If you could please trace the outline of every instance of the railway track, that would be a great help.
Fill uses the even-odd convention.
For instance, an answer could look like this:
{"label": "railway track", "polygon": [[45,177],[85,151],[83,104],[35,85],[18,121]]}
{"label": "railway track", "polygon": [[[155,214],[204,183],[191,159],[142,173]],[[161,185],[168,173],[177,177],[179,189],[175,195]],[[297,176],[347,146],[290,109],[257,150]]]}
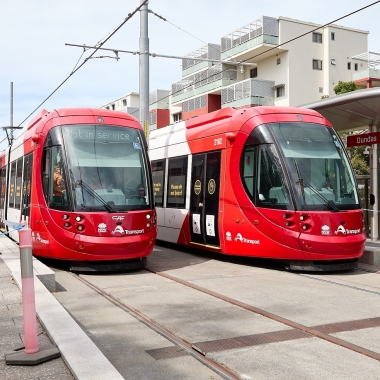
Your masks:
{"label": "railway track", "polygon": [[[279,329],[275,331],[228,338],[198,341],[180,333],[162,321],[157,321],[157,317],[122,299],[109,287],[97,284],[97,276],[71,274],[105,298],[172,343],[185,353],[196,359],[220,376],[227,379],[246,379],[236,368],[218,360],[213,353],[273,343],[313,338],[333,344],[361,356],[380,362],[380,353],[336,336],[332,334],[370,328],[380,328],[380,317],[362,318],[351,321],[327,323],[311,326],[306,325],[254,305],[250,302],[243,302],[234,297],[230,297],[220,292],[210,289],[205,286],[200,286],[179,276],[174,276],[159,270],[152,262],[142,272],[149,273],[197,292],[206,295],[231,306],[235,307],[283,325],[285,329]],[[380,291],[364,289],[366,287],[354,286],[340,283],[336,280],[327,276],[317,276],[284,272],[288,276],[302,277],[314,281],[323,282],[327,286],[342,287],[346,291],[358,291],[369,292],[371,297],[380,295]],[[364,270],[360,269],[356,272],[379,274],[374,271]],[[167,346],[166,351],[171,350]],[[157,355],[161,354],[159,349]]]}

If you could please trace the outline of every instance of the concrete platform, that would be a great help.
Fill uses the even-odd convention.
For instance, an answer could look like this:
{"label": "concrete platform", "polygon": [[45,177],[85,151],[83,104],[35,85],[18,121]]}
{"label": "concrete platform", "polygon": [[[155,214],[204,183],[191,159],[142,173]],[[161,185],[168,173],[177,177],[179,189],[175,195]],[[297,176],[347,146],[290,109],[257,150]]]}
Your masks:
{"label": "concrete platform", "polygon": [[361,263],[372,265],[380,265],[380,242],[378,241],[367,240],[364,253],[363,254],[359,261]]}

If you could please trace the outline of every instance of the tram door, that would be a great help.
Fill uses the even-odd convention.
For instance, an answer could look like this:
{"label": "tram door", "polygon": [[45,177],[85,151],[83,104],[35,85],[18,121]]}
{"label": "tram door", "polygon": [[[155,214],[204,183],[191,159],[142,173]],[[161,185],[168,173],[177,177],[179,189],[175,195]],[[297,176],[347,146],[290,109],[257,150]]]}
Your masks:
{"label": "tram door", "polygon": [[221,152],[216,152],[194,155],[192,162],[190,206],[190,230],[192,242],[208,245],[219,246],[218,222],[219,206],[220,170]]}

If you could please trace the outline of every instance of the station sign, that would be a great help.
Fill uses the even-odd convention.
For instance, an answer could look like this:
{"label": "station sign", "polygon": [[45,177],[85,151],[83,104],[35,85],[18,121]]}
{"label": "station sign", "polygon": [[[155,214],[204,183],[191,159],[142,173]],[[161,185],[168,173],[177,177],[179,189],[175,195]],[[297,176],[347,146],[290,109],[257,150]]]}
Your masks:
{"label": "station sign", "polygon": [[380,141],[380,132],[374,132],[376,133],[371,133],[361,134],[350,136],[347,137],[347,147],[361,146],[368,145],[378,144]]}

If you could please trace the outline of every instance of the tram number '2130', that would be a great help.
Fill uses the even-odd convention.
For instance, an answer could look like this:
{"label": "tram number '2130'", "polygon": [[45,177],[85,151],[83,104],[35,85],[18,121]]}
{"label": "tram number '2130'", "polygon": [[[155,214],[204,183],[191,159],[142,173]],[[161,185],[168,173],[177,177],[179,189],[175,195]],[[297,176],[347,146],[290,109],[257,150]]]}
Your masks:
{"label": "tram number '2130'", "polygon": [[214,141],[214,146],[222,145],[222,143],[223,139],[221,138],[215,138]]}

